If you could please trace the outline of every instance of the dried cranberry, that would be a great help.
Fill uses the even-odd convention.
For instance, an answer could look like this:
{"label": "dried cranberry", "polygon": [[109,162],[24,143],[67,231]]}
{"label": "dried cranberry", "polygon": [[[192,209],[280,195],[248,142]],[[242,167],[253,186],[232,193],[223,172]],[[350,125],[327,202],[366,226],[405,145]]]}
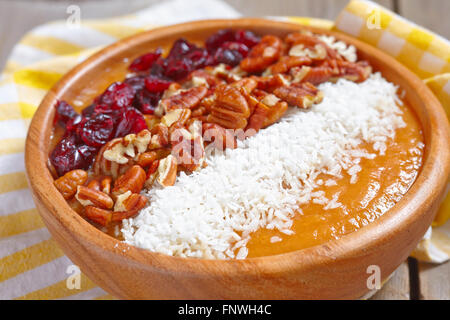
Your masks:
{"label": "dried cranberry", "polygon": [[148,91],[149,90],[142,90],[136,94],[134,102],[134,106],[138,109],[144,114],[153,114],[156,107],[158,103],[161,98],[162,94],[161,92],[157,92],[153,93]]}
{"label": "dried cranberry", "polygon": [[95,108],[97,104],[95,103],[92,104],[82,110],[81,114],[83,117],[87,117],[91,116],[94,112]]}
{"label": "dried cranberry", "polygon": [[248,55],[249,49],[245,44],[237,42],[226,42],[222,44],[221,48],[239,52],[242,56],[242,57],[246,57]]}
{"label": "dried cranberry", "polygon": [[169,61],[166,68],[165,72],[165,76],[169,77],[171,79],[175,80],[179,80],[187,76],[193,70],[191,66],[191,61],[188,60],[183,58],[183,59],[179,60],[175,60],[175,59]]}
{"label": "dried cranberry", "polygon": [[193,45],[195,44],[190,43],[186,40],[183,38],[179,38],[181,39],[176,40],[171,49],[167,57],[168,60],[175,59],[179,59],[181,58],[197,46]]}
{"label": "dried cranberry", "polygon": [[65,125],[68,121],[73,119],[78,116],[78,114],[73,108],[73,107],[66,102],[64,101],[58,101],[56,108],[55,122],[57,122],[61,124],[61,125]]}
{"label": "dried cranberry", "polygon": [[152,66],[155,61],[161,56],[162,51],[159,47],[156,51],[145,54],[137,58],[130,64],[129,69],[130,70],[136,72],[149,70]]}
{"label": "dried cranberry", "polygon": [[168,88],[172,82],[150,75],[145,80],[145,87],[148,91],[153,93],[158,92],[162,92]]}
{"label": "dried cranberry", "polygon": [[76,117],[67,121],[66,126],[66,130],[65,135],[67,136],[76,133],[77,129],[83,118],[81,115],[77,115]]}
{"label": "dried cranberry", "polygon": [[114,128],[114,124],[113,120],[109,115],[101,113],[96,113],[90,118],[84,118],[80,124],[77,131],[80,137],[84,143],[90,146],[95,147],[99,147],[103,145],[107,142],[112,139],[113,135]]}
{"label": "dried cranberry", "polygon": [[209,58],[210,56],[207,50],[202,48],[195,48],[185,55],[185,58],[191,61],[192,69],[198,69],[208,65]]}
{"label": "dried cranberry", "polygon": [[167,59],[161,58],[159,58],[153,65],[151,69],[150,74],[155,76],[159,78],[165,78],[165,69],[167,65]]}
{"label": "dried cranberry", "polygon": [[97,104],[105,104],[111,106],[112,108],[119,109],[131,105],[135,94],[135,91],[132,86],[124,82],[124,83],[119,82],[115,82],[108,87],[105,91],[97,100]]}
{"label": "dried cranberry", "polygon": [[207,39],[205,42],[205,46],[209,52],[213,52],[219,48],[224,42],[230,41],[234,41],[235,39],[235,33],[233,30],[229,29],[222,29],[215,33],[209,37]]}
{"label": "dried cranberry", "polygon": [[237,50],[233,50],[225,49],[221,47],[216,51],[214,56],[216,63],[223,63],[227,64],[231,66],[235,66],[238,65],[243,58],[241,54]]}
{"label": "dried cranberry", "polygon": [[141,90],[145,87],[145,82],[146,76],[144,75],[138,75],[126,79],[124,82],[129,85],[137,92]]}
{"label": "dried cranberry", "polygon": [[74,136],[68,136],[60,141],[56,146],[52,152],[50,156],[50,161],[56,170],[59,176],[61,176],[70,171],[76,169],[81,169],[86,167],[87,162],[82,153],[80,153],[79,146],[77,143],[77,138]]}
{"label": "dried cranberry", "polygon": [[251,48],[260,42],[260,38],[253,33],[253,32],[246,30],[237,30],[235,33],[235,41],[241,43],[245,45],[249,48]]}
{"label": "dried cranberry", "polygon": [[147,128],[147,125],[143,116],[141,112],[134,108],[128,108],[122,113],[119,121],[116,127],[115,137],[122,137],[130,133],[137,133]]}

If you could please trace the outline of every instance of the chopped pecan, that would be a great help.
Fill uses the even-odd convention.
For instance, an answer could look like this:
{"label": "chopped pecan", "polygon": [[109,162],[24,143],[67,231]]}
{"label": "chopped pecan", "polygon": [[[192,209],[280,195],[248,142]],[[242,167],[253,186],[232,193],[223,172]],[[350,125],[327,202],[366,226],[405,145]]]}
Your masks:
{"label": "chopped pecan", "polygon": [[252,133],[256,133],[262,128],[264,128],[272,124],[281,118],[282,115],[287,111],[288,105],[286,102],[282,101],[273,94],[270,94],[258,89],[253,92],[254,98],[257,102],[255,109],[252,115],[249,120],[249,123],[246,130],[253,129]]}
{"label": "chopped pecan", "polygon": [[170,111],[164,115],[161,119],[161,124],[166,125],[164,126],[169,127],[176,122],[183,124],[188,120],[191,115],[191,110],[189,109],[177,109]]}
{"label": "chopped pecan", "polygon": [[217,124],[213,123],[203,123],[202,128],[204,141],[213,143],[216,148],[220,150],[224,150],[227,148],[233,149],[237,147],[237,143],[236,138],[234,135],[233,130],[226,129]]}
{"label": "chopped pecan", "polygon": [[139,154],[146,151],[152,138],[151,133],[146,129],[136,134],[130,134],[122,138],[117,138],[110,141],[102,147],[96,157],[93,167],[94,174],[97,176],[110,176],[115,179],[121,174],[122,174],[135,163]]}
{"label": "chopped pecan", "polygon": [[166,114],[167,112],[177,109],[191,109],[197,106],[200,102],[206,95],[208,93],[208,89],[204,86],[197,86],[199,87],[194,87],[185,91],[183,91],[168,98],[163,99],[159,102]]}
{"label": "chopped pecan", "polygon": [[302,108],[310,108],[313,104],[321,102],[323,98],[323,93],[316,88],[312,85],[308,83],[300,83],[289,86],[280,87],[274,90],[274,95],[282,100],[286,101],[289,105],[296,106]]}
{"label": "chopped pecan", "polygon": [[284,73],[288,72],[291,68],[296,67],[298,67],[306,65],[311,65],[312,61],[309,57],[305,56],[282,56],[276,63],[271,66],[270,67],[271,73],[274,74]]}
{"label": "chopped pecan", "polygon": [[112,192],[113,195],[117,196],[121,194],[125,193],[130,190],[132,193],[139,193],[142,189],[146,179],[146,174],[143,168],[138,165],[135,165],[130,168],[122,175],[115,181],[114,186]]}
{"label": "chopped pecan", "polygon": [[174,131],[171,137],[172,149],[172,154],[176,157],[178,164],[190,171],[194,171],[200,168],[203,164],[205,155],[202,135],[201,122],[193,122],[189,128],[189,131],[184,128],[179,129]]}
{"label": "chopped pecan", "polygon": [[158,168],[156,172],[157,176],[156,180],[161,186],[166,187],[174,185],[175,181],[176,181],[177,171],[177,167],[178,167],[176,158],[174,156],[170,155],[165,158],[160,160],[159,163]]}
{"label": "chopped pecan", "polygon": [[112,178],[108,176],[103,178],[102,178],[100,182],[101,191],[105,193],[106,194],[110,194],[111,190]]}
{"label": "chopped pecan", "polygon": [[282,40],[275,36],[271,35],[267,35],[262,37],[261,41],[251,49],[247,57],[241,61],[240,66],[241,69],[247,72],[253,73],[260,72],[275,62],[281,55],[283,48]]}
{"label": "chopped pecan", "polygon": [[75,196],[78,201],[84,206],[93,206],[98,207],[104,209],[109,209],[113,207],[114,203],[112,199],[106,194],[98,190],[92,189],[85,186],[77,186],[77,192]]}
{"label": "chopped pecan", "polygon": [[94,206],[86,206],[84,209],[84,216],[90,220],[99,224],[103,226],[107,226],[112,220],[112,212],[108,210],[101,209]]}
{"label": "chopped pecan", "polygon": [[87,186],[89,189],[93,189],[99,191],[101,191],[101,184],[99,180],[97,179],[93,179],[95,180],[91,180],[87,185]]}
{"label": "chopped pecan", "polygon": [[[217,85],[224,83],[224,81],[223,80],[216,77],[210,73],[204,70],[200,69],[199,69],[190,73],[189,77],[188,75],[188,80],[191,82],[192,86],[196,86],[203,85],[200,83],[205,83],[206,81],[206,86],[209,87],[214,87]],[[199,80],[202,79],[204,80]]]}
{"label": "chopped pecan", "polygon": [[[264,121],[267,116],[269,109],[268,107],[261,103],[258,103],[256,106],[254,111],[252,115],[250,116],[247,127],[246,126],[246,131],[251,132],[254,134],[256,134],[263,126]],[[254,130],[250,131],[250,129]]]}
{"label": "chopped pecan", "polygon": [[333,74],[331,68],[321,66],[317,67],[313,67],[303,66],[305,67],[291,69],[291,73],[293,77],[292,83],[304,82],[308,82],[314,85],[317,85],[326,82],[330,80]]}
{"label": "chopped pecan", "polygon": [[208,113],[208,111],[206,107],[204,106],[200,106],[192,110],[191,117],[197,117],[202,116]]}
{"label": "chopped pecan", "polygon": [[77,187],[84,184],[88,180],[88,176],[87,172],[83,170],[77,169],[66,173],[65,175],[55,180],[54,183],[55,186],[60,192],[66,200],[70,199],[74,196],[77,191]]}
{"label": "chopped pecan", "polygon": [[246,99],[240,89],[229,85],[221,85],[216,87],[215,93],[216,99],[214,105],[208,118],[208,122],[216,123],[226,128],[244,128],[247,124],[247,119],[250,115],[250,109]]}
{"label": "chopped pecan", "polygon": [[167,146],[169,142],[169,130],[167,126],[161,123],[159,123],[153,128],[152,129],[151,133],[152,135],[150,143],[148,147],[150,149],[158,149]]}
{"label": "chopped pecan", "polygon": [[144,117],[145,120],[148,128],[150,130],[161,121],[161,118],[155,115],[147,114],[145,114]]}
{"label": "chopped pecan", "polygon": [[259,77],[257,78],[258,86],[257,88],[268,92],[273,92],[276,88],[289,85],[289,82],[285,75],[277,74],[272,76]]}
{"label": "chopped pecan", "polygon": [[244,90],[244,93],[250,94],[258,85],[256,79],[252,78],[244,78],[229,85],[243,90]]}
{"label": "chopped pecan", "polygon": [[127,192],[118,196],[116,202],[114,206],[114,212],[121,212],[138,211],[143,208],[146,204],[147,203],[147,199],[146,197],[136,193],[132,193],[131,191],[127,191]]}
{"label": "chopped pecan", "polygon": [[[310,33],[306,32],[298,32],[294,33],[291,33],[286,36],[285,41],[291,48],[290,55],[301,55],[305,54],[309,55],[312,59],[323,59],[327,58],[334,59],[341,59],[337,51],[331,48],[324,42],[317,37]],[[324,50],[324,54],[317,52],[317,50]],[[309,49],[309,54],[305,53],[305,49]]]}
{"label": "chopped pecan", "polygon": [[157,153],[154,151],[150,151],[148,152],[147,152],[140,154],[138,159],[137,162],[138,165],[144,168],[152,164],[157,158]]}

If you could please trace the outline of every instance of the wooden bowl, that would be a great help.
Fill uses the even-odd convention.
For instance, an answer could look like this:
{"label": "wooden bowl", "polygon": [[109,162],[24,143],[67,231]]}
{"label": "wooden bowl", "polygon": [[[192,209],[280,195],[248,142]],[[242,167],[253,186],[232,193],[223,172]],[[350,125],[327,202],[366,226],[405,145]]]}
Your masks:
{"label": "wooden bowl", "polygon": [[[76,99],[86,103],[113,81],[123,79],[127,64],[124,59],[132,59],[158,46],[168,47],[180,36],[195,41],[200,41],[219,29],[232,27],[249,29],[261,34],[271,33],[282,36],[290,32],[305,28],[295,24],[258,19],[200,21],[165,27],[145,32],[118,42],[102,50],[73,69],[46,95],[32,121],[26,143],[26,168],[35,203],[47,227],[68,256],[93,281],[116,297],[131,299],[343,299],[363,297],[369,290],[366,282],[371,274],[368,266],[375,265],[380,268],[382,279],[386,279],[407,257],[424,234],[431,223],[444,192],[450,170],[449,127],[446,116],[439,102],[422,81],[405,67],[386,54],[375,48],[343,34],[308,28],[317,33],[330,34],[358,48],[361,58],[366,59],[389,80],[399,85],[406,93],[405,98],[414,110],[421,122],[426,144],[423,167],[412,187],[394,207],[374,222],[353,233],[321,245],[284,254],[243,260],[215,260],[178,258],[148,251],[122,243],[98,230],[72,210],[54,186],[52,177],[47,167],[47,162],[56,100],[63,99],[73,103]],[[114,68],[117,72],[107,73]]]}

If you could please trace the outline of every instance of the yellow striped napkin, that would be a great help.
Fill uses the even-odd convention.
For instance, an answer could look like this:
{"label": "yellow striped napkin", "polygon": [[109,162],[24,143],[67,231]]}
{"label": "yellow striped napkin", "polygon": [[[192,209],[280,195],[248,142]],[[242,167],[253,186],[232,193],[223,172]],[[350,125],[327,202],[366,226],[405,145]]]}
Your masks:
{"label": "yellow striped napkin", "polygon": [[[77,27],[62,21],[48,24],[32,29],[14,48],[3,73],[0,77],[0,299],[108,299],[113,298],[80,273],[79,286],[74,286],[73,280],[78,274],[76,268],[57,246],[44,226],[36,210],[26,183],[23,160],[24,141],[30,119],[48,89],[53,86],[64,73],[102,47],[125,37],[158,25],[169,24],[190,20],[212,18],[234,18],[239,16],[238,12],[218,0],[172,0],[149,8],[132,15],[113,19],[84,21]],[[450,45],[447,41],[369,2],[352,1],[339,16],[335,23],[325,20],[294,17],[276,18],[328,29],[333,28],[348,33],[379,47],[395,56],[423,78],[429,77],[426,82],[446,107],[447,113],[450,109],[450,78],[448,74]],[[417,257],[437,262],[449,259],[450,232],[444,226],[429,232],[417,251]],[[442,209],[435,223],[442,225],[448,218],[449,202],[447,197],[446,209]],[[368,29],[379,25],[381,29]]]}

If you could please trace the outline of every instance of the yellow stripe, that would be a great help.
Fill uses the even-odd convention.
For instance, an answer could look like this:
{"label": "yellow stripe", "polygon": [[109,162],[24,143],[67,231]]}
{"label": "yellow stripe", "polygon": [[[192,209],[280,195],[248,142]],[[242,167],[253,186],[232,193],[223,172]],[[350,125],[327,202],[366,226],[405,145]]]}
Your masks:
{"label": "yellow stripe", "polygon": [[106,22],[88,22],[83,24],[102,33],[104,33],[119,39],[130,36],[137,33],[144,31],[144,29],[123,25],[118,24],[113,21]]}
{"label": "yellow stripe", "polygon": [[83,292],[97,287],[94,283],[83,274],[81,274],[80,289],[67,289],[67,280],[63,280],[52,285],[29,293],[20,297],[16,300],[42,300],[59,299],[63,298]]}
{"label": "yellow stripe", "polygon": [[17,103],[0,104],[0,120],[13,120],[25,118],[32,118],[33,115],[37,108],[37,106],[28,103],[22,102]]}
{"label": "yellow stripe", "polygon": [[8,103],[4,104],[0,104],[0,121],[3,120],[7,120],[20,119],[21,117],[21,110],[20,108],[19,103]]}
{"label": "yellow stripe", "polygon": [[29,34],[23,38],[20,42],[22,44],[27,45],[52,54],[57,55],[65,55],[74,53],[85,49],[85,48],[63,40],[49,36],[44,36]]}
{"label": "yellow stripe", "polygon": [[49,89],[61,78],[62,74],[58,73],[41,71],[29,69],[23,69],[14,73],[14,79],[15,83],[31,87],[47,90]]}
{"label": "yellow stripe", "polygon": [[4,70],[4,73],[10,73],[14,72],[19,69],[22,68],[22,65],[14,61],[10,60],[6,63]]}
{"label": "yellow stripe", "polygon": [[18,190],[28,188],[28,184],[26,178],[25,172],[15,172],[17,173],[13,173],[2,175],[0,177],[0,194],[4,193]]}
{"label": "yellow stripe", "polygon": [[45,227],[45,226],[41,218],[36,209],[31,209],[8,215],[4,216],[0,216],[0,238],[4,238],[12,236],[18,234],[35,230]]}
{"label": "yellow stripe", "polygon": [[50,239],[29,247],[6,257],[0,259],[0,282],[4,281],[8,279],[30,270],[47,263],[64,255],[54,240]]}
{"label": "yellow stripe", "polygon": [[3,155],[22,152],[24,151],[25,142],[25,138],[13,138],[11,139],[6,139],[0,140],[0,156]]}

